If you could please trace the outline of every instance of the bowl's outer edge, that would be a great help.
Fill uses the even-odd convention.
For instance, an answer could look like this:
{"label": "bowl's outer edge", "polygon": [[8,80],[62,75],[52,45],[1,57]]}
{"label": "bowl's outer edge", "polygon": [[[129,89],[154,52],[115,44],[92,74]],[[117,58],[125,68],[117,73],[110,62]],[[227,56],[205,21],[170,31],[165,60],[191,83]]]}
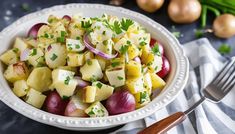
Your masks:
{"label": "bowl's outer edge", "polygon": [[[139,13],[126,9],[120,7],[116,7],[98,4],[69,4],[63,5],[55,6],[38,11],[34,13],[29,14],[19,19],[15,22],[3,30],[0,34],[0,41],[4,39],[7,32],[12,30],[20,24],[25,22],[31,18],[31,17],[35,17],[39,15],[45,14],[51,11],[61,10],[65,10],[69,8],[84,8],[88,7],[90,8],[105,9],[120,12],[124,14],[131,14],[135,17],[137,17],[143,21],[161,30],[163,34],[167,37],[175,48],[175,53],[180,57],[177,61],[177,65],[181,66],[176,69],[177,78],[176,76],[169,87],[168,91],[164,93],[161,97],[155,99],[149,104],[143,108],[127,113],[119,115],[106,117],[96,118],[76,118],[60,116],[48,113],[37,109],[25,103],[20,102],[20,99],[17,100],[9,97],[10,96],[6,89],[7,87],[9,90],[9,86],[5,82],[1,80],[0,88],[0,99],[7,105],[16,111],[31,119],[50,125],[66,129],[75,130],[92,130],[105,128],[123,124],[137,120],[141,119],[152,114],[156,111],[164,107],[175,99],[180,92],[182,91],[186,84],[188,78],[189,72],[189,64],[188,60],[183,51],[177,39],[161,25],[149,18]],[[4,77],[0,74],[1,79]]]}

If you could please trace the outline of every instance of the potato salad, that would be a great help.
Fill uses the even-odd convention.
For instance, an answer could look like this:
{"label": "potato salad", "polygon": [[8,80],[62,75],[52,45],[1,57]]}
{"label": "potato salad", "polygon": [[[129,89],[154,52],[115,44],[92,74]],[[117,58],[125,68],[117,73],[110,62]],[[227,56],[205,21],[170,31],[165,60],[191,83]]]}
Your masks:
{"label": "potato salad", "polygon": [[154,93],[162,90],[166,84],[164,80],[170,70],[170,65],[167,59],[164,55],[164,49],[161,43],[152,38],[150,33],[147,32],[145,28],[133,20],[126,18],[120,18],[111,15],[103,14],[102,16],[96,17],[85,17],[81,15],[70,16],[66,15],[61,18],[56,16],[50,15],[46,23],[38,23],[31,27],[25,37],[16,37],[12,48],[1,54],[0,59],[6,66],[4,73],[4,77],[8,82],[14,94],[30,105],[53,114],[76,117],[101,117],[129,112],[147,105],[151,100]]}

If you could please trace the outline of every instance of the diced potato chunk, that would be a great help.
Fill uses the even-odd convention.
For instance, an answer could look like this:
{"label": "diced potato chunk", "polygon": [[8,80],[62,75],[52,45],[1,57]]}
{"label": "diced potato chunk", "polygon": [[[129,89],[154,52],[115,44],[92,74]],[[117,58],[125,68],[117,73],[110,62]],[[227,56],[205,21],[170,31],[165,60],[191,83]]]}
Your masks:
{"label": "diced potato chunk", "polygon": [[137,78],[141,76],[142,74],[141,69],[142,71],[141,64],[135,61],[132,60],[128,62],[128,64],[127,62],[125,66],[126,72],[126,74],[128,78]]}
{"label": "diced potato chunk", "polygon": [[57,22],[52,25],[51,24],[51,29],[53,32],[54,38],[58,40],[58,38],[62,37],[60,36],[65,36],[61,34],[64,32],[66,33],[66,29],[64,25],[61,21],[59,21]]}
{"label": "diced potato chunk", "polygon": [[14,92],[16,96],[21,97],[25,96],[27,93],[29,88],[25,80],[19,80],[15,82],[14,81],[14,85],[13,92]]}
{"label": "diced potato chunk", "polygon": [[75,73],[71,71],[60,69],[55,69],[52,71],[53,87],[56,88],[57,92],[59,93],[61,97],[68,97],[72,96],[75,90],[77,85],[77,81],[74,79],[74,75]]}
{"label": "diced potato chunk", "polygon": [[103,74],[101,68],[97,59],[90,59],[92,60],[87,60],[87,61],[80,69],[80,71],[82,75],[82,79],[87,81],[100,80],[103,76]]}
{"label": "diced potato chunk", "polygon": [[125,69],[124,64],[123,66],[113,67],[111,66],[106,69],[106,72],[105,72],[110,84],[111,85],[115,87],[115,88],[118,87],[125,85],[125,79],[126,81],[125,74]]}
{"label": "diced potato chunk", "polygon": [[125,85],[128,90],[133,94],[135,94],[144,90],[144,80],[142,75],[141,77],[132,79],[127,79],[126,84]]}
{"label": "diced potato chunk", "polygon": [[66,47],[68,52],[80,52],[84,50],[85,49],[85,45],[81,43],[83,42],[79,39],[80,40],[75,39],[77,40],[73,39],[68,39],[67,37],[66,42]]}
{"label": "diced potato chunk", "polygon": [[67,62],[68,66],[75,67],[82,66],[84,63],[84,54],[74,53],[68,53]]}
{"label": "diced potato chunk", "polygon": [[112,48],[114,44],[115,43],[111,40],[113,39],[109,39],[104,41],[102,42],[104,43],[100,43],[96,45],[96,49],[97,49],[107,54],[111,55],[112,53]]}
{"label": "diced potato chunk", "polygon": [[57,68],[60,69],[71,71],[77,73],[77,68],[76,67],[66,66],[61,66]]}
{"label": "diced potato chunk", "polygon": [[28,48],[28,44],[21,38],[18,37],[15,39],[14,46],[12,47],[17,48],[18,48],[20,52],[21,52],[27,48]]}
{"label": "diced potato chunk", "polygon": [[53,44],[49,45],[45,52],[45,57],[47,65],[51,68],[56,68],[60,66],[64,66],[66,63],[66,57],[67,57],[65,45],[56,44]]}
{"label": "diced potato chunk", "polygon": [[97,55],[96,54],[95,59],[97,59],[102,70],[103,72],[108,64],[108,60],[105,59]]}
{"label": "diced potato chunk", "polygon": [[68,29],[70,33],[70,38],[75,39],[78,37],[80,37],[84,34],[85,30],[82,28],[81,27],[81,23],[79,22],[73,21],[75,22],[70,23]]}
{"label": "diced potato chunk", "polygon": [[41,93],[42,92],[37,91],[32,88],[31,88],[27,94],[26,97],[25,102],[35,107],[40,109],[42,106],[46,98],[46,96]]}
{"label": "diced potato chunk", "polygon": [[55,41],[52,29],[47,25],[43,25],[43,27],[42,25],[38,31],[37,37],[39,42],[47,45],[54,43],[55,43]]}
{"label": "diced potato chunk", "polygon": [[108,112],[104,106],[98,101],[94,103],[85,110],[85,113],[89,115],[91,117],[103,117],[108,116]]}
{"label": "diced potato chunk", "polygon": [[152,83],[151,76],[149,72],[148,71],[145,75],[144,73],[144,87],[146,91],[148,91],[149,96],[152,92]]}
{"label": "diced potato chunk", "polygon": [[17,62],[17,63],[9,65],[5,71],[4,73],[4,77],[10,82],[13,83],[18,80],[27,79],[28,75],[29,75],[29,71],[25,63],[23,62]]}
{"label": "diced potato chunk", "polygon": [[164,80],[160,78],[157,74],[153,73],[150,73],[152,84],[152,89],[153,91],[158,89],[162,90],[160,89],[163,89],[166,84]]}
{"label": "diced potato chunk", "polygon": [[117,42],[115,43],[114,48],[114,49],[120,53],[123,52],[121,50],[124,46],[128,46],[130,44],[127,38],[124,37],[122,38]]}
{"label": "diced potato chunk", "polygon": [[138,93],[134,95],[136,102],[136,108],[139,108],[144,106],[150,102],[151,100],[150,99],[150,95],[149,97],[148,91],[144,90],[145,91],[138,92]]}
{"label": "diced potato chunk", "polygon": [[84,54],[84,57],[85,61],[89,60],[90,59],[94,59],[94,54],[92,52],[88,51],[87,50]]}
{"label": "diced potato chunk", "polygon": [[40,67],[38,68],[34,68],[32,72],[30,74],[27,80],[27,84],[31,87],[40,92],[43,92],[49,90],[49,87],[52,83],[52,74],[51,70],[47,67]]}
{"label": "diced potato chunk", "polygon": [[93,81],[92,86],[96,86],[96,92],[95,101],[100,101],[105,100],[113,94],[114,87],[113,89],[113,87],[102,83],[98,81],[95,82],[94,83]]}
{"label": "diced potato chunk", "polygon": [[138,47],[134,46],[136,45],[130,44],[128,47],[127,53],[128,51],[128,56],[129,60],[131,60],[140,55],[140,49],[139,51]]}
{"label": "diced potato chunk", "polygon": [[19,57],[18,50],[19,52],[18,48],[14,48],[12,49],[7,51],[0,56],[0,60],[7,65],[13,64],[19,61]]}
{"label": "diced potato chunk", "polygon": [[146,57],[146,54],[142,54],[142,62],[147,65],[150,72],[155,73],[159,72],[161,70],[163,62],[161,56],[155,55],[151,52],[149,52]]}
{"label": "diced potato chunk", "polygon": [[86,103],[93,103],[95,101],[96,93],[96,87],[94,86],[89,86],[85,87],[83,90],[82,88],[83,92],[83,102]]}
{"label": "diced potato chunk", "polygon": [[45,61],[44,54],[43,50],[39,48],[32,48],[34,49],[30,50],[30,53],[27,59],[28,59],[28,62],[35,67],[41,67],[45,65]]}

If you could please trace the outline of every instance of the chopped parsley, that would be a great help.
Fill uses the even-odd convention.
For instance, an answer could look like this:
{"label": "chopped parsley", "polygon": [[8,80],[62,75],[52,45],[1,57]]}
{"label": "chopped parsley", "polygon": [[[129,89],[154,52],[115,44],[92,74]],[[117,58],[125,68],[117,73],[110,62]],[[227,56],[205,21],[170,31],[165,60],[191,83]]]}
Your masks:
{"label": "chopped parsley", "polygon": [[68,85],[71,78],[70,78],[68,75],[64,81],[64,84],[67,85]]}
{"label": "chopped parsley", "polygon": [[156,71],[158,68],[158,66],[156,66],[154,70]]}
{"label": "chopped parsley", "polygon": [[91,82],[96,82],[97,80],[96,76],[94,75],[92,75],[92,77],[90,79]]}
{"label": "chopped parsley", "polygon": [[29,55],[32,56],[37,55],[37,49],[35,47],[33,50],[32,48],[32,53]]}
{"label": "chopped parsley", "polygon": [[65,37],[67,33],[65,31],[61,31],[61,37]]}
{"label": "chopped parsley", "polygon": [[148,96],[147,91],[143,91],[145,92],[140,92],[140,100],[141,101],[137,102],[141,104],[147,101],[148,100]]}
{"label": "chopped parsley", "polygon": [[106,31],[103,31],[102,34],[105,35],[106,33]]}
{"label": "chopped parsley", "polygon": [[64,43],[65,41],[65,37],[58,37],[57,40],[57,42]]}
{"label": "chopped parsley", "polygon": [[138,44],[141,46],[147,45],[148,44],[144,41],[142,41]]}
{"label": "chopped parsley", "polygon": [[95,85],[99,88],[103,87],[101,86],[103,85],[99,82]]}
{"label": "chopped parsley", "polygon": [[125,54],[128,50],[128,46],[126,45],[122,45],[120,49],[120,53],[123,54]]}
{"label": "chopped parsley", "polygon": [[131,42],[128,40],[126,43],[129,45],[131,45]]}
{"label": "chopped parsley", "polygon": [[80,47],[79,43],[78,45],[77,43],[75,46],[76,49],[79,49]]}
{"label": "chopped parsley", "polygon": [[161,54],[159,50],[159,47],[157,43],[156,42],[153,48],[152,47],[152,52],[156,55],[160,56]]}
{"label": "chopped parsley", "polygon": [[121,28],[126,31],[128,30],[129,26],[130,26],[135,23],[130,19],[122,19],[121,22]]}
{"label": "chopped parsley", "polygon": [[218,49],[219,53],[223,54],[222,55],[231,53],[232,49],[233,48],[229,45],[227,44],[221,44]]}
{"label": "chopped parsley", "polygon": [[19,51],[19,49],[17,48],[13,48],[13,50],[11,50],[15,53],[18,53]]}
{"label": "chopped parsley", "polygon": [[50,58],[52,61],[56,60],[58,56],[57,55],[53,53],[52,57]]}
{"label": "chopped parsley", "polygon": [[88,112],[88,115],[95,115],[94,111],[92,110],[95,108],[92,108],[91,111]]}
{"label": "chopped parsley", "polygon": [[123,80],[124,78],[120,76],[117,76],[118,80]]}
{"label": "chopped parsley", "polygon": [[89,59],[88,58],[87,63],[88,65],[92,65],[92,61]]}
{"label": "chopped parsley", "polygon": [[67,96],[63,95],[62,100],[68,100],[70,98]]}
{"label": "chopped parsley", "polygon": [[87,20],[89,21],[81,21],[81,27],[85,29],[86,29],[90,28],[92,24],[91,21]]}
{"label": "chopped parsley", "polygon": [[118,21],[115,21],[113,25],[111,27],[113,31],[117,34],[123,33],[122,32],[122,30],[120,25]]}
{"label": "chopped parsley", "polygon": [[112,62],[111,65],[112,67],[116,67],[116,66],[120,65],[120,62]]}
{"label": "chopped parsley", "polygon": [[78,40],[82,39],[78,36],[78,37],[75,38]]}

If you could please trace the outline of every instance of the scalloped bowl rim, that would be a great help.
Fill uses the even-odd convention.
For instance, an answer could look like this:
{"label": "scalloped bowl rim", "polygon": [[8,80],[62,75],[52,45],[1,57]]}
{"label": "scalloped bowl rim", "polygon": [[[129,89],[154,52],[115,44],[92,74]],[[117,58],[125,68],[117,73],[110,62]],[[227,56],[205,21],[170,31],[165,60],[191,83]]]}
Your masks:
{"label": "scalloped bowl rim", "polygon": [[[72,9],[80,8],[78,9],[86,8],[90,8],[100,10],[107,10],[115,12],[119,12],[121,14],[131,14],[135,18],[137,18],[146,23],[159,30],[163,36],[167,36],[168,40],[174,48],[174,54],[176,54],[176,61],[175,61],[177,65],[176,74],[171,82],[168,86],[163,93],[153,100],[146,106],[137,110],[123,114],[113,116],[94,118],[85,118],[69,117],[61,116],[49,113],[38,109],[33,107],[22,101],[12,93],[9,86],[4,78],[2,73],[0,73],[0,100],[13,109],[27,117],[42,123],[66,129],[75,130],[95,130],[107,128],[114,126],[123,124],[137,120],[141,119],[150,115],[164,107],[175,99],[185,86],[188,78],[189,72],[189,64],[187,58],[184,53],[177,39],[167,30],[162,26],[156,22],[149,18],[139,13],[120,7],[115,7],[106,5],[98,4],[68,4],[66,5],[59,5],[44,9],[40,11],[34,12],[22,17],[12,24],[0,32],[0,41],[4,40],[8,34],[8,32],[14,30],[14,28],[25,22],[29,21],[31,18],[35,18],[38,16],[48,14],[49,12],[63,10]],[[0,66],[2,67],[2,63]]]}

